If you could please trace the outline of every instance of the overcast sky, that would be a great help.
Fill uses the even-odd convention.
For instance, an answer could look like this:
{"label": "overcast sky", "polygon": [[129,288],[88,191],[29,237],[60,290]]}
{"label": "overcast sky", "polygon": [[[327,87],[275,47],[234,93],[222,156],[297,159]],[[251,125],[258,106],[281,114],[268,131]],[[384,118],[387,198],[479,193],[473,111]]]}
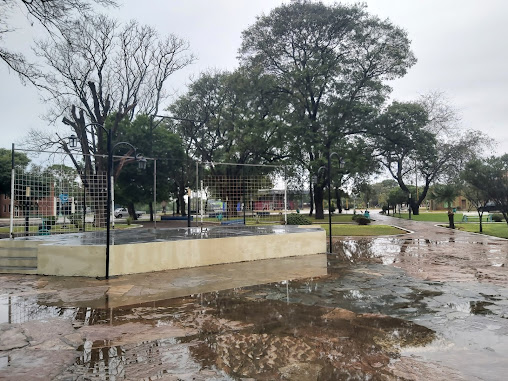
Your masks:
{"label": "overcast sky", "polygon": [[[412,48],[418,60],[405,77],[391,83],[393,88],[392,99],[405,101],[417,99],[418,95],[434,91],[444,92],[452,105],[460,112],[462,128],[482,130],[498,142],[497,154],[508,153],[508,72],[507,68],[508,58],[508,1],[504,0],[424,0],[367,0],[368,11],[383,18],[388,18],[395,24],[407,30],[412,43]],[[198,59],[194,64],[174,76],[169,83],[176,93],[183,94],[191,76],[196,76],[207,68],[234,69],[237,65],[236,55],[241,42],[241,32],[255,22],[257,16],[268,12],[284,1],[278,0],[188,0],[183,1],[157,0],[119,0],[124,6],[108,12],[124,21],[136,19],[142,23],[152,25],[162,34],[173,33],[189,41],[191,49]],[[0,147],[9,148],[12,142],[20,142],[30,128],[54,128],[39,118],[48,107],[39,101],[38,93],[34,88],[21,86],[17,76],[7,70],[4,64],[0,62]],[[9,45],[26,49],[34,35],[34,27],[26,26],[9,36]]]}

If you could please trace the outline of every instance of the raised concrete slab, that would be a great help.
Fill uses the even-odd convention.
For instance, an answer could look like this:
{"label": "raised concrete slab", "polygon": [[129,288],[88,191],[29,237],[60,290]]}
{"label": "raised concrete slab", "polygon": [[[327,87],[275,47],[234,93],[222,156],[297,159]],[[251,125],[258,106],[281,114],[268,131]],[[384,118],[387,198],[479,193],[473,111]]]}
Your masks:
{"label": "raised concrete slab", "polygon": [[[325,230],[313,228],[302,228],[294,226],[271,226],[246,226],[193,228],[120,230],[112,232],[110,251],[110,276],[131,274],[210,265],[325,253],[327,248]],[[87,232],[61,235],[30,237],[14,240],[0,240],[0,247],[13,249],[29,247],[37,249],[37,273],[43,275],[102,277],[105,273],[106,254],[105,249],[105,232]]]}

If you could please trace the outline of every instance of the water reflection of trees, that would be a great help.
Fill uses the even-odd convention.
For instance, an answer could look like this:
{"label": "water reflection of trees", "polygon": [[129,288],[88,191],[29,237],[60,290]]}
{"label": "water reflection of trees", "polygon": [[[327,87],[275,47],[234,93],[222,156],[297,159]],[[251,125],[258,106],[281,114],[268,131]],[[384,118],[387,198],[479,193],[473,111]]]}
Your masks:
{"label": "water reflection of trees", "polygon": [[311,373],[324,380],[348,379],[368,379],[391,376],[388,365],[404,345],[424,345],[433,339],[433,332],[410,322],[380,315],[358,315],[345,309],[293,302],[295,297],[327,292],[319,281],[305,280],[201,294],[180,298],[144,303],[112,309],[76,308],[73,317],[75,326],[86,325],[117,325],[139,321],[152,326],[154,330],[163,325],[178,327],[191,333],[183,337],[163,338],[120,345],[109,341],[86,341],[76,362],[67,373],[99,380],[144,379],[163,377],[169,374],[196,374],[206,369],[225,374],[233,378],[279,379],[292,373],[292,379],[297,379],[299,372]]}
{"label": "water reflection of trees", "polygon": [[337,240],[333,242],[332,253],[335,254],[337,259],[344,262],[355,263],[370,260],[376,258],[376,254],[374,250],[372,250],[373,246],[373,240],[367,239],[360,239],[356,240]]}
{"label": "water reflection of trees", "polygon": [[425,345],[433,339],[433,333],[428,329],[403,320],[377,315],[358,315],[346,310],[292,304],[271,300],[248,301],[243,299],[235,299],[221,298],[209,314],[222,320],[243,322],[248,325],[243,329],[225,330],[216,328],[209,330],[205,340],[201,340],[190,350],[206,365],[214,364],[234,377],[254,377],[258,379],[280,379],[280,370],[293,364],[315,364],[314,368],[322,379],[340,379],[351,376],[363,379],[390,373],[386,367],[392,358],[397,356],[398,348],[408,345]]}

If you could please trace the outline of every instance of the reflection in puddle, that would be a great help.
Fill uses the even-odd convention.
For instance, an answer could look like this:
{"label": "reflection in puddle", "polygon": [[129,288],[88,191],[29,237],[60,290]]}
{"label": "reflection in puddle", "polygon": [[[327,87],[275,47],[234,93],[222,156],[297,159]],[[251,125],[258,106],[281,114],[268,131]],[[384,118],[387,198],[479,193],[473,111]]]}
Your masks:
{"label": "reflection in puddle", "polygon": [[484,301],[469,301],[471,302],[453,303],[448,303],[447,306],[457,311],[472,315],[487,315],[494,313],[486,307],[494,304],[495,303]]}
{"label": "reflection in puddle", "polygon": [[[117,345],[122,338],[106,341],[86,341],[80,349],[82,353],[68,373],[94,375],[98,380],[135,379],[156,379],[166,374],[179,375],[206,371],[218,375],[228,375],[233,378],[280,379],[287,377],[294,379],[302,371],[325,380],[351,378],[369,379],[380,374],[390,375],[389,365],[391,360],[399,356],[400,348],[410,345],[414,346],[425,345],[434,339],[434,334],[431,330],[411,322],[379,315],[358,315],[345,309],[289,304],[283,301],[264,299],[246,300],[240,297],[245,290],[234,290],[227,292],[205,294],[190,298],[160,302],[150,307],[142,305],[117,310],[115,314],[116,324],[128,322],[134,317],[145,322],[158,322],[154,327],[161,325],[161,318],[172,325],[195,330],[193,335]],[[141,363],[150,367],[138,367]]]}

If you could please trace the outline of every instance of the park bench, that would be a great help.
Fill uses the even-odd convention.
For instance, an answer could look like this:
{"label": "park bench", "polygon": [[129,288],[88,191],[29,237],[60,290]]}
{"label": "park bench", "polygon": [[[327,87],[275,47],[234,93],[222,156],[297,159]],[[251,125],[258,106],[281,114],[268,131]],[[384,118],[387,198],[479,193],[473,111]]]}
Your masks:
{"label": "park bench", "polygon": [[[463,222],[472,222],[473,220],[478,221],[479,221],[480,217],[479,218],[478,212],[463,212],[462,221]],[[481,219],[485,222],[492,222],[492,215],[489,213],[484,213]]]}

